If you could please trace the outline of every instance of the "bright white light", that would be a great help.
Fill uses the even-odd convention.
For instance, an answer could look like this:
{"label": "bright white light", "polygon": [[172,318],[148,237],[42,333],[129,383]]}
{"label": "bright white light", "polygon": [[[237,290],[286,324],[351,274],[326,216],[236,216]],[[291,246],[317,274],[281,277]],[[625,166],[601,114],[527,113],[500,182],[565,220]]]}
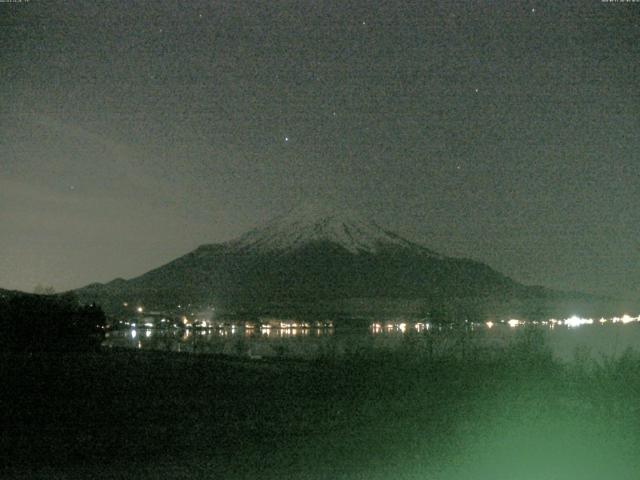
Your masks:
{"label": "bright white light", "polygon": [[508,323],[510,327],[516,327],[520,325],[520,320],[515,319],[511,319],[506,323]]}
{"label": "bright white light", "polygon": [[145,327],[150,328],[154,327],[154,324],[149,322],[146,322],[144,325]]}
{"label": "bright white light", "polygon": [[636,321],[638,319],[629,316],[629,315],[626,314],[622,316],[621,320],[623,324],[625,324]]}
{"label": "bright white light", "polygon": [[491,321],[487,321],[486,323],[485,321],[485,325],[488,327],[486,328],[492,328],[494,325],[495,324]]}
{"label": "bright white light", "polygon": [[138,308],[137,306],[137,311],[138,313],[142,313],[144,309],[142,308],[144,307],[139,306]]}
{"label": "bright white light", "polygon": [[576,316],[571,317],[564,320],[564,325],[565,325],[571,328],[580,326],[593,324],[593,320],[592,319],[588,319],[580,318]]}
{"label": "bright white light", "polygon": [[137,331],[134,329],[131,330],[131,335],[132,339],[135,339],[137,336]]}

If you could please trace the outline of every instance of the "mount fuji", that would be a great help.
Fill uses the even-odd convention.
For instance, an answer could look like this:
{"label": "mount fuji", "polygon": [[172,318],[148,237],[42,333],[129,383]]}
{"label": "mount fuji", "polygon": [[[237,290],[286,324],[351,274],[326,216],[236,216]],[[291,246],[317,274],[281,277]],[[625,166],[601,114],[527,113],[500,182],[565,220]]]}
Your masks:
{"label": "mount fuji", "polygon": [[217,305],[235,311],[276,312],[302,305],[309,311],[344,309],[345,302],[367,299],[377,302],[422,301],[447,302],[452,299],[491,298],[506,299],[544,294],[547,290],[540,287],[527,287],[477,261],[444,256],[419,243],[408,240],[347,209],[331,209],[317,204],[298,207],[258,228],[228,242],[202,245],[195,250],[169,263],[130,280],[118,279],[105,284],[93,284],[76,291],[83,300],[98,302],[109,311],[124,302],[137,303],[156,308],[174,308],[178,304]]}

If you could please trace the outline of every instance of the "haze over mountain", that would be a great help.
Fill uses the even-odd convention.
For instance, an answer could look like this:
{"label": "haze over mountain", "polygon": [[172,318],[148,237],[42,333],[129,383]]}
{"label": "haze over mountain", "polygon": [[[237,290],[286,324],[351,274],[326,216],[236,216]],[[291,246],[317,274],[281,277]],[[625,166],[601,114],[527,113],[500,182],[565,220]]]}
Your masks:
{"label": "haze over mountain", "polygon": [[93,284],[77,291],[83,300],[101,303],[108,309],[126,303],[145,305],[151,308],[174,309],[177,305],[218,306],[231,311],[269,312],[274,313],[297,310],[320,313],[324,311],[353,311],[353,302],[372,305],[401,312],[408,301],[413,306],[408,309],[415,312],[426,305],[451,303],[455,301],[504,303],[515,299],[548,298],[557,296],[556,292],[539,287],[524,286],[484,264],[470,259],[446,257],[419,243],[410,241],[351,211],[312,204],[301,206],[229,242],[205,245],[165,265],[130,280],[117,279],[106,284]]}

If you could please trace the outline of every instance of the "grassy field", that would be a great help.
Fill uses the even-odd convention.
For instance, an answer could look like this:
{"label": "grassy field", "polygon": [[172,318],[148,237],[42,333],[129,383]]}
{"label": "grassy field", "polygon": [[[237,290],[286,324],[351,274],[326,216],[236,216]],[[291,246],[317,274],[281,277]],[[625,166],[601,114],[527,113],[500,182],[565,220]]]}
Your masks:
{"label": "grassy field", "polygon": [[504,352],[469,351],[466,357],[430,359],[408,348],[393,353],[358,351],[341,358],[324,358],[314,362],[237,360],[232,358],[151,352],[110,350],[87,353],[3,355],[0,370],[3,389],[0,402],[3,428],[0,447],[2,478],[173,478],[412,479],[637,479],[640,468],[640,357],[633,354],[599,364],[578,360],[570,365],[556,363],[540,346],[525,339]]}

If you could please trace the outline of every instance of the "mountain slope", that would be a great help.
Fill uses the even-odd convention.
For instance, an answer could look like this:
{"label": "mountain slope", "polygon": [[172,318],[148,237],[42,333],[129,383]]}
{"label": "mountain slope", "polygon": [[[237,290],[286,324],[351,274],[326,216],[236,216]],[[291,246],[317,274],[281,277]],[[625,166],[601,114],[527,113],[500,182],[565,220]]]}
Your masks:
{"label": "mountain slope", "polygon": [[106,284],[93,284],[77,291],[85,301],[97,301],[106,306],[120,302],[140,302],[160,308],[170,308],[183,303],[202,305],[250,305],[259,310],[266,305],[321,302],[357,298],[375,298],[404,299],[427,298],[440,300],[475,297],[510,298],[516,296],[526,296],[531,290],[479,262],[443,256],[418,243],[412,242],[350,212],[305,206],[296,209],[230,242],[205,245],[163,266],[131,280],[118,279]]}

